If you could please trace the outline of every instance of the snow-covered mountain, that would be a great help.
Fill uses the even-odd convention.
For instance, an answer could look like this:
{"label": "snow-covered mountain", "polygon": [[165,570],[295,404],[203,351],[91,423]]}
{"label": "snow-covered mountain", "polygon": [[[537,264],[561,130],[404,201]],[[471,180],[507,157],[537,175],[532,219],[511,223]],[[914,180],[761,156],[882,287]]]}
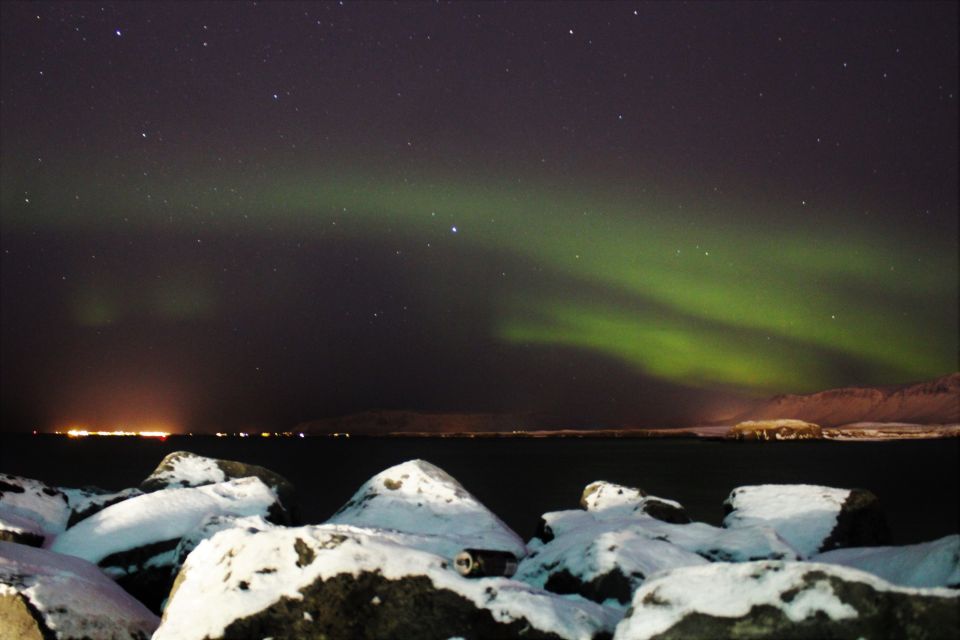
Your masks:
{"label": "snow-covered mountain", "polygon": [[749,420],[766,420],[786,418],[808,421],[824,427],[832,427],[862,422],[877,423],[948,424],[960,423],[960,373],[953,373],[931,381],[895,387],[850,387],[834,389],[806,395],[777,395],[727,422],[734,423]]}

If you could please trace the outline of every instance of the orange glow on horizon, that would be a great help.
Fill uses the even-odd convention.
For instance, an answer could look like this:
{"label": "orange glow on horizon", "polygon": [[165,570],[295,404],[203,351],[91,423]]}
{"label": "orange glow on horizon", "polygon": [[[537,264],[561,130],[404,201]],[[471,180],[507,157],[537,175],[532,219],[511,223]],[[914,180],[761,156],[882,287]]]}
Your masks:
{"label": "orange glow on horizon", "polygon": [[[71,429],[65,432],[67,436],[73,438],[78,438],[94,436],[122,436],[129,437],[134,436],[141,437],[165,439],[171,434],[166,431],[157,431],[153,430],[147,431],[134,431],[120,430],[106,431],[100,430],[96,431],[92,431],[85,429]],[[58,431],[54,433],[63,433]]]}

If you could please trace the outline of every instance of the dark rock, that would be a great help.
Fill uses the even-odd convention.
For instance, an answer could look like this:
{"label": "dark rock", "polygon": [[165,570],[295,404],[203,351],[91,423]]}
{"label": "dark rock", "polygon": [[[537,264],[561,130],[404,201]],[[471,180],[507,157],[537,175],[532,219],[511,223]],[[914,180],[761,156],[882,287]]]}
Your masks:
{"label": "dark rock", "polygon": [[852,489],[843,504],[837,516],[837,524],[819,548],[821,552],[837,548],[886,545],[890,543],[890,532],[878,499],[872,492],[861,489]]}
{"label": "dark rock", "polygon": [[648,498],[644,503],[643,509],[645,513],[656,519],[669,523],[676,524],[687,524],[693,521],[683,508],[654,498]]}
{"label": "dark rock", "polygon": [[537,630],[525,620],[516,620],[509,623],[497,622],[489,610],[480,608],[462,596],[450,590],[436,588],[426,576],[413,576],[390,581],[377,573],[362,573],[357,577],[341,574],[301,589],[302,598],[282,598],[265,610],[230,623],[222,637],[226,640],[244,640],[278,635],[278,629],[286,637],[308,640],[380,640],[387,638],[445,639],[455,637],[484,639],[489,638],[524,638],[550,640],[561,640],[561,636]]}
{"label": "dark rock", "polygon": [[172,584],[172,568],[170,563],[157,562],[157,558],[166,552],[177,548],[180,538],[175,538],[141,546],[111,554],[99,561],[97,565],[115,577],[116,582],[153,612],[159,614]]}
{"label": "dark rock", "polygon": [[555,537],[554,533],[544,517],[540,517],[533,537],[538,539],[545,543],[552,541]]}
{"label": "dark rock", "polygon": [[627,578],[619,568],[615,566],[613,570],[585,582],[572,574],[565,568],[555,573],[551,573],[545,584],[545,589],[558,594],[578,594],[590,600],[597,602],[603,602],[612,598],[623,604],[628,604],[633,593],[635,584],[644,580],[645,576],[641,573],[632,574],[631,578]]}

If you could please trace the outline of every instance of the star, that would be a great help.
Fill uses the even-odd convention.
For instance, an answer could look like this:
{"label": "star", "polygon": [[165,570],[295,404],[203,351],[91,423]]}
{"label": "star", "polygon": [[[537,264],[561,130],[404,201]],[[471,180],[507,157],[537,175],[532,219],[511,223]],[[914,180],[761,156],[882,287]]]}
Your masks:
{"label": "star", "polygon": [[453,233],[457,233],[458,231],[457,227],[456,226],[452,226],[451,228],[451,232]]}

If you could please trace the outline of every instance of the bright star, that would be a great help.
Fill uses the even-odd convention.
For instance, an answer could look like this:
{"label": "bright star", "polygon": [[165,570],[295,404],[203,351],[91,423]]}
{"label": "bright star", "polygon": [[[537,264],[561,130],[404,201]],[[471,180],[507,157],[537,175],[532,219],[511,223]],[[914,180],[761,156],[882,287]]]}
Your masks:
{"label": "bright star", "polygon": [[121,30],[117,29],[115,30],[115,34],[117,37],[121,37],[122,35]]}
{"label": "bright star", "polygon": [[453,233],[457,233],[458,231],[457,227],[456,226],[452,226],[451,228],[451,232]]}

